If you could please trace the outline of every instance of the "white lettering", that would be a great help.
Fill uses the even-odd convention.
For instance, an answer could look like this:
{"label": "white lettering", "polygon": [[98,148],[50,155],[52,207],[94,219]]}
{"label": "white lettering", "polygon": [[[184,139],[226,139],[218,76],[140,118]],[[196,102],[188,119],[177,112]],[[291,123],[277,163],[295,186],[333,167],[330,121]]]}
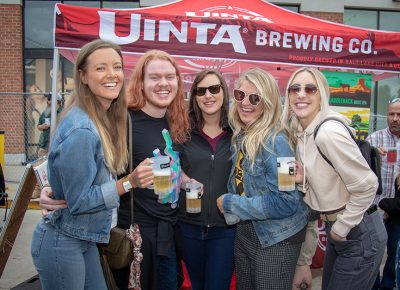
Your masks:
{"label": "white lettering", "polygon": [[371,54],[372,52],[372,41],[371,41],[367,39],[366,39],[361,42],[361,52],[365,54]]}
{"label": "white lettering", "polygon": [[155,20],[146,19],[144,23],[144,40],[154,41],[155,39]]}
{"label": "white lettering", "polygon": [[352,53],[358,53],[359,51],[360,50],[356,47],[354,46],[359,45],[360,41],[358,39],[354,39],[354,38],[350,40],[349,45],[349,52]]}
{"label": "white lettering", "polygon": [[[242,53],[247,53],[244,43],[239,30],[242,27],[238,25],[221,25],[214,38],[210,43],[212,45],[217,45],[220,43],[228,43],[232,44],[233,48],[234,48],[235,52]],[[229,34],[228,35],[228,38],[224,38],[225,33]]]}
{"label": "white lettering", "polygon": [[266,40],[267,32],[262,30],[257,30],[256,33],[256,45],[266,45],[267,43],[267,38]]}
{"label": "white lettering", "polygon": [[280,33],[275,31],[271,31],[270,34],[269,41],[269,45],[270,47],[277,46],[275,47],[280,47],[280,46],[279,42],[281,38],[281,34]]}
{"label": "white lettering", "polygon": [[309,44],[311,36],[312,35],[307,35],[307,37],[303,34],[294,34],[295,43],[295,47],[298,49],[302,48],[304,49],[308,49]]}
{"label": "white lettering", "polygon": [[180,43],[187,43],[187,33],[188,23],[186,22],[181,22],[181,31],[180,31],[173,25],[171,21],[161,20],[159,22],[159,41],[168,42],[170,41],[170,33],[172,33]]}
{"label": "white lettering", "polygon": [[217,24],[199,23],[193,22],[192,24],[191,22],[191,27],[196,29],[197,31],[196,36],[197,34],[196,43],[201,44],[207,44],[207,42],[208,36],[207,38],[208,29],[215,29],[216,25]]}
{"label": "white lettering", "polygon": [[334,37],[333,40],[332,46],[332,50],[335,52],[341,52],[343,47],[343,39],[340,37]]}
{"label": "white lettering", "polygon": [[140,35],[140,22],[141,14],[132,14],[131,17],[130,32],[128,36],[117,36],[115,33],[115,12],[98,11],[100,17],[99,36],[101,39],[115,43],[119,45],[127,44],[134,42],[138,40]]}
{"label": "white lettering", "polygon": [[282,47],[287,48],[292,48],[291,41],[292,43],[292,33],[286,33],[286,31],[283,35],[283,43]]}

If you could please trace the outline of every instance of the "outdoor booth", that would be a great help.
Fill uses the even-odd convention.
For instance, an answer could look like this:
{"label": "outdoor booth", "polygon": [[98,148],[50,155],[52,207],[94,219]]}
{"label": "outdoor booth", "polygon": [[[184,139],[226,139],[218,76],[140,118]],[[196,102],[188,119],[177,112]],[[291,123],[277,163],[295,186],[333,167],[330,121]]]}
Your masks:
{"label": "outdoor booth", "polygon": [[[123,50],[127,81],[138,58],[149,49],[162,49],[176,57],[181,69],[187,92],[197,72],[205,68],[215,68],[221,71],[232,90],[238,76],[247,69],[258,66],[271,73],[277,79],[283,97],[287,80],[291,73],[301,66],[312,66],[320,68],[327,77],[331,88],[331,105],[358,124],[365,137],[368,131],[372,82],[381,79],[396,76],[400,73],[400,33],[357,28],[310,17],[289,11],[262,0],[207,0],[201,1],[182,0],[154,7],[124,10],[102,9],[56,4],[54,17],[55,21],[55,47],[53,71],[57,72],[58,58],[60,54],[74,63],[78,51],[85,43],[99,38],[119,44]],[[57,76],[53,75],[53,98],[57,95]]]}

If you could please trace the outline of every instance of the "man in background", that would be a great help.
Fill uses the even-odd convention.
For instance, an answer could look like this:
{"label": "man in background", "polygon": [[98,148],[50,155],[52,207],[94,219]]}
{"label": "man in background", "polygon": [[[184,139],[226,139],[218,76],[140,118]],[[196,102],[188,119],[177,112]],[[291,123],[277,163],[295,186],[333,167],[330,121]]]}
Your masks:
{"label": "man in background", "polygon": [[[388,127],[377,131],[368,136],[366,139],[370,144],[378,148],[381,158],[382,195],[376,197],[375,201],[377,204],[381,198],[393,198],[395,193],[395,188],[394,183],[396,175],[399,173],[400,127],[400,97],[393,97],[389,102],[388,106],[387,121]],[[392,290],[396,279],[395,272],[395,265],[397,246],[400,239],[400,225],[395,222],[384,213],[384,221],[388,236],[387,245],[387,259],[384,267],[382,279],[383,280],[379,281],[379,275],[373,289],[379,289],[384,290],[388,289]],[[389,147],[396,150],[389,156],[388,151]]]}

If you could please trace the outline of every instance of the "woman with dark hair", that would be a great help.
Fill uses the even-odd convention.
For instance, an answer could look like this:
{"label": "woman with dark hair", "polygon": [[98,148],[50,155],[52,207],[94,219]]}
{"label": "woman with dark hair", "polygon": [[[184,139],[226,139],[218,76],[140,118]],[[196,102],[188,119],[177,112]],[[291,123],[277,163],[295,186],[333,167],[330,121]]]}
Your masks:
{"label": "woman with dark hair", "polygon": [[[117,224],[117,210],[121,195],[126,194],[124,180],[128,179],[134,188],[139,186],[137,172],[133,171],[125,178],[117,180],[116,176],[125,172],[128,159],[126,135],[126,101],[124,91],[124,79],[122,53],[117,45],[101,40],[95,40],[83,46],[78,54],[74,70],[75,89],[66,106],[62,119],[52,140],[48,160],[48,175],[55,200],[65,200],[65,205],[50,213],[39,222],[33,234],[31,249],[31,254],[44,290],[61,289],[107,289],[100,262],[98,249],[96,243],[108,243],[111,229]],[[144,188],[153,182],[153,174],[149,165],[146,179],[142,179]]]}
{"label": "woman with dark hair", "polygon": [[234,266],[233,255],[233,245],[235,234],[235,226],[227,226],[222,215],[217,211],[216,200],[226,189],[229,174],[232,164],[230,157],[230,141],[232,133],[228,125],[228,111],[229,95],[227,85],[223,77],[219,71],[212,69],[205,69],[197,74],[190,91],[189,114],[191,125],[191,131],[190,140],[186,142],[180,147],[182,167],[187,176],[200,182],[204,185],[201,203],[201,214],[190,214],[186,213],[185,195],[181,195],[179,218],[179,223],[182,236],[183,248],[183,259],[188,270],[189,275],[193,290],[229,289]]}

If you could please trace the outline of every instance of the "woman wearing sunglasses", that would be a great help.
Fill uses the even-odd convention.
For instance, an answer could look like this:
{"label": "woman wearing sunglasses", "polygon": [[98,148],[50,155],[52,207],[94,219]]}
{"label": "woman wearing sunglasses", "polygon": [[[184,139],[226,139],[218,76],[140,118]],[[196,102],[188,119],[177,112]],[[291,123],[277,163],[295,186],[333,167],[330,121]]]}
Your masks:
{"label": "woman wearing sunglasses", "polygon": [[207,69],[198,73],[192,85],[190,92],[189,115],[192,127],[190,140],[181,146],[181,160],[182,168],[187,175],[202,183],[204,188],[201,204],[201,214],[187,214],[185,198],[181,198],[179,218],[183,245],[183,258],[188,270],[193,290],[229,289],[234,266],[233,253],[233,246],[235,234],[235,226],[227,226],[216,205],[216,200],[226,189],[229,174],[232,164],[230,150],[230,141],[232,132],[228,125],[228,109],[229,95],[226,83],[220,72],[212,69]]}
{"label": "woman wearing sunglasses", "polygon": [[[297,148],[298,159],[302,162],[297,164],[297,181],[302,183],[306,203],[313,209],[320,212],[325,224],[327,240],[322,281],[322,289],[371,289],[374,283],[384,251],[386,238],[385,228],[373,202],[378,185],[377,178],[369,167],[356,144],[343,124],[333,120],[326,121],[319,127],[318,134],[314,137],[314,129],[325,119],[331,117],[339,119],[346,124],[350,124],[349,120],[340,114],[329,110],[329,86],[325,77],[320,71],[314,68],[302,68],[293,73],[288,82],[286,99],[284,107],[283,118],[284,123],[290,125],[298,139]],[[332,164],[328,164],[318,151],[317,146]]]}
{"label": "woman wearing sunglasses", "polygon": [[254,68],[243,74],[238,81],[238,88],[234,90],[234,103],[230,110],[229,118],[233,131],[232,143],[233,159],[233,164],[228,185],[228,193],[221,196],[217,201],[218,207],[221,212],[236,215],[241,220],[238,224],[235,242],[235,262],[237,282],[237,289],[259,290],[264,289],[278,289],[286,290],[291,288],[294,273],[301,246],[304,238],[309,209],[303,201],[303,195],[296,190],[288,191],[279,191],[278,186],[277,157],[294,157],[293,149],[288,137],[288,130],[281,122],[281,107],[279,90],[276,82],[272,75],[258,68]]}

